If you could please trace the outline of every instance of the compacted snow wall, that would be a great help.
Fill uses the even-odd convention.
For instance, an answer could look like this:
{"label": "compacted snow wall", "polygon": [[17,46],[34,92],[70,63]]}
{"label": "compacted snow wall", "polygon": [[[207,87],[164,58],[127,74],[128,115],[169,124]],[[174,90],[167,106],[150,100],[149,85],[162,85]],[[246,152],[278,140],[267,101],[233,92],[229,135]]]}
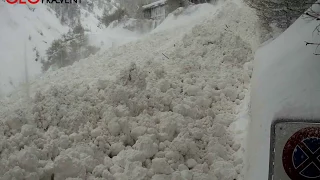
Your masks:
{"label": "compacted snow wall", "polygon": [[306,118],[320,119],[320,57],[315,55],[316,46],[306,46],[305,41],[312,42],[320,42],[320,38],[318,34],[313,32],[319,21],[308,21],[304,18],[299,18],[292,26],[276,39],[257,51],[254,63],[254,70],[251,85],[251,107],[252,119],[250,125],[248,136],[248,146],[247,150],[248,154],[247,175],[246,180],[264,180],[268,179],[269,146],[270,130],[270,126],[273,119],[281,117]]}

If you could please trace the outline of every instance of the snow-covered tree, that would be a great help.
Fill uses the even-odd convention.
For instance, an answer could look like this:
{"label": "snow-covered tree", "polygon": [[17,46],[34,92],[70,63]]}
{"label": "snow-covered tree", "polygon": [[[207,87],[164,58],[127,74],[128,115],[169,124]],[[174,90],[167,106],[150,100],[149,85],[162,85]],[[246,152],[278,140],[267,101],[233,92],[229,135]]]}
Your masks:
{"label": "snow-covered tree", "polygon": [[65,24],[73,27],[77,22],[77,20],[78,22],[80,15],[81,17],[79,4],[83,4],[81,3],[74,3],[64,4],[62,5],[58,3],[48,3],[47,6],[51,7],[56,13],[57,17],[60,19],[62,24]]}
{"label": "snow-covered tree", "polygon": [[246,0],[246,1],[249,5],[257,10],[257,13],[259,17],[264,28],[268,29],[270,28],[270,24],[274,24],[277,27],[282,29],[286,29],[311,6],[311,4],[315,2],[315,0]]}
{"label": "snow-covered tree", "polygon": [[[320,36],[320,5],[320,1],[317,1],[307,12],[306,10],[304,17],[309,20],[314,20],[318,21],[318,25],[315,28],[313,33],[316,35]],[[306,45],[315,46],[316,48],[314,54],[316,55],[320,55],[320,51],[319,46],[320,48],[320,42],[306,42]]]}
{"label": "snow-covered tree", "polygon": [[53,42],[49,48],[46,53],[47,57],[47,61],[41,60],[42,66],[43,71],[44,71],[48,70],[51,66],[55,66],[57,68],[65,67],[66,66],[71,65],[75,62],[79,60],[87,57],[91,54],[95,54],[99,49],[99,48],[92,46],[89,45],[88,41],[88,37],[85,33],[85,31],[80,21],[78,21],[74,28],[67,33],[63,35],[61,39],[55,40]]}
{"label": "snow-covered tree", "polygon": [[104,9],[104,11],[101,19],[102,23],[106,26],[109,26],[111,22],[118,20],[121,20],[126,14],[127,16],[126,10],[121,8],[117,9],[114,13],[111,14],[110,15],[107,9]]}
{"label": "snow-covered tree", "polygon": [[44,61],[40,62],[44,65],[42,67],[43,71],[49,70],[50,66],[55,65],[59,67],[63,67],[66,63],[67,59],[67,52],[62,40],[60,39],[56,40],[54,40],[51,45],[46,52],[47,56],[47,61]]}
{"label": "snow-covered tree", "polygon": [[84,31],[85,31],[82,25],[80,20],[78,20],[78,22],[76,26],[74,27],[73,32],[75,34],[79,34],[84,35]]}

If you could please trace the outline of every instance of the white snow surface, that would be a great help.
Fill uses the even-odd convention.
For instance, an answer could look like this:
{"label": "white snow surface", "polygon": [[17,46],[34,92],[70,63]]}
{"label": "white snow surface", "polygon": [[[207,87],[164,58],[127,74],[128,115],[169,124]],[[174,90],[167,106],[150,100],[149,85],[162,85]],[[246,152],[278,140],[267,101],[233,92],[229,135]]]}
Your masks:
{"label": "white snow surface", "polygon": [[102,179],[117,180],[239,180],[243,179],[243,153],[242,140],[234,137],[245,133],[237,130],[237,119],[244,119],[247,112],[243,111],[248,101],[249,84],[252,68],[253,53],[257,47],[259,35],[256,31],[255,25],[257,19],[254,12],[246,6],[227,1],[218,8],[212,5],[206,5],[217,13],[193,20],[200,24],[193,22],[151,34],[141,39],[80,61],[71,66],[47,73],[30,84],[31,99],[27,98],[23,89],[0,101],[0,148],[1,152],[0,167],[0,179],[32,180],[47,179],[63,180],[80,179],[98,180]]}
{"label": "white snow surface", "polygon": [[[41,73],[41,63],[35,61],[35,53],[33,50],[34,46],[39,50],[40,56],[45,55],[45,51],[49,46],[53,40],[59,37],[69,29],[62,26],[52,10],[50,12],[47,7],[41,3],[36,5],[12,5],[6,2],[0,1],[0,25],[1,23],[0,32],[0,96],[2,91],[3,94],[10,92],[18,86],[22,82],[24,82],[26,76],[25,71],[24,50],[25,52],[24,44],[26,44],[26,52],[28,60],[27,63],[30,78],[37,76]],[[36,9],[33,11],[28,8],[28,7]],[[12,85],[8,82],[12,81]]]}
{"label": "white snow surface", "polygon": [[[247,171],[246,180],[264,180],[268,179],[270,130],[272,120],[279,118],[316,119],[320,119],[320,90],[320,76],[319,71],[320,65],[319,56],[313,55],[320,52],[315,51],[316,46],[306,46],[305,41],[318,43],[320,39],[317,33],[314,32],[315,27],[320,23],[315,20],[309,21],[302,17],[277,38],[268,44],[260,48],[257,52],[254,62],[254,71],[251,86],[251,111],[252,119],[249,125],[247,155]],[[314,6],[314,10],[320,11],[319,6]]]}

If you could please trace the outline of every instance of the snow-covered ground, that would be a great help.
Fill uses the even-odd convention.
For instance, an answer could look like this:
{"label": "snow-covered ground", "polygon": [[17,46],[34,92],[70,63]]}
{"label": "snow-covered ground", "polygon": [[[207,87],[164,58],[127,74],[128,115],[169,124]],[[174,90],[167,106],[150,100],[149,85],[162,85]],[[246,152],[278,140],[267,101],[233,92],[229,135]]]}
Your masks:
{"label": "snow-covered ground", "polygon": [[[305,41],[318,43],[320,39],[319,35],[314,30],[319,23],[317,20],[309,21],[304,18],[299,18],[293,25],[277,38],[258,50],[254,62],[254,70],[252,82],[251,107],[252,119],[249,130],[248,137],[248,146],[247,150],[248,154],[247,180],[264,180],[268,179],[270,126],[273,119],[285,117],[311,119],[320,119],[320,72],[319,74],[320,65],[319,56],[313,55],[320,52],[315,51],[316,46],[306,46]],[[320,11],[318,4],[314,9]]]}
{"label": "snow-covered ground", "polygon": [[[73,179],[144,180],[150,179],[155,180],[224,180],[243,179],[243,140],[245,127],[239,125],[248,121],[248,97],[253,55],[258,45],[259,34],[255,28],[256,16],[250,8],[241,4],[227,1],[217,6],[209,5],[198,5],[195,11],[193,6],[185,11],[195,15],[188,24],[179,22],[179,17],[167,27],[163,25],[161,29],[136,41],[109,50],[76,63],[72,66],[53,71],[30,83],[31,99],[27,98],[23,89],[0,101],[0,140],[1,144],[0,175],[1,179],[42,179],[69,180]],[[199,16],[199,12],[211,12],[204,16]],[[173,28],[172,23],[178,26]]]}
{"label": "snow-covered ground", "polygon": [[[12,5],[6,2],[0,1],[0,86],[0,97],[12,92],[22,84],[25,82],[27,74],[29,79],[33,79],[41,75],[41,67],[40,58],[36,61],[36,53],[35,48],[39,53],[40,57],[46,58],[46,51],[54,39],[60,38],[62,34],[66,33],[70,28],[66,26],[62,26],[59,19],[55,14],[54,10],[41,3],[34,5],[29,4],[27,5]],[[137,39],[136,33],[127,31],[120,27],[112,29],[101,29],[100,22],[98,19],[102,14],[103,10],[104,9],[95,5],[92,13],[80,7],[81,15],[80,19],[83,26],[92,39],[92,45],[101,46],[100,42],[104,41],[103,50],[112,46],[113,41],[117,46]],[[111,12],[115,11],[115,5],[119,5],[113,1],[107,4],[111,14]],[[26,66],[24,54],[26,54],[27,69],[26,73]],[[99,43],[95,40],[99,37]]]}

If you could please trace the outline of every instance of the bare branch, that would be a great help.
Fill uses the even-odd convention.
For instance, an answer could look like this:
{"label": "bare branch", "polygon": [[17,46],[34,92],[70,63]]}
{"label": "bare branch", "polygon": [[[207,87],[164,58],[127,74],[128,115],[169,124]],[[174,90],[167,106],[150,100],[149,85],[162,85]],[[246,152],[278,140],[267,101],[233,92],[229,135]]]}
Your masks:
{"label": "bare branch", "polygon": [[320,43],[313,43],[305,41],[307,47],[307,45],[320,45]]}
{"label": "bare branch", "polygon": [[320,43],[313,43],[305,41],[306,45],[306,46],[311,45],[315,45],[316,47],[315,51],[316,52],[312,54],[316,55],[320,55],[319,53],[315,53],[318,52],[318,48],[320,47]]}
{"label": "bare branch", "polygon": [[306,16],[307,15],[315,19],[316,20],[320,20],[320,18],[315,16],[315,15],[312,14],[308,12],[306,12]]}
{"label": "bare branch", "polygon": [[320,24],[318,24],[314,30],[313,29],[312,35],[314,35],[314,32],[317,31],[317,34],[320,35]]}
{"label": "bare branch", "polygon": [[163,53],[162,52],[163,56],[165,56],[168,60],[169,58]]}
{"label": "bare branch", "polygon": [[[317,48],[316,46],[315,52],[318,52],[318,49],[320,45],[320,43],[318,43]],[[319,53],[314,53],[317,54]]]}
{"label": "bare branch", "polygon": [[317,2],[313,3],[307,3],[309,2],[305,3],[306,4],[312,5],[316,4],[320,5],[320,3]]}

